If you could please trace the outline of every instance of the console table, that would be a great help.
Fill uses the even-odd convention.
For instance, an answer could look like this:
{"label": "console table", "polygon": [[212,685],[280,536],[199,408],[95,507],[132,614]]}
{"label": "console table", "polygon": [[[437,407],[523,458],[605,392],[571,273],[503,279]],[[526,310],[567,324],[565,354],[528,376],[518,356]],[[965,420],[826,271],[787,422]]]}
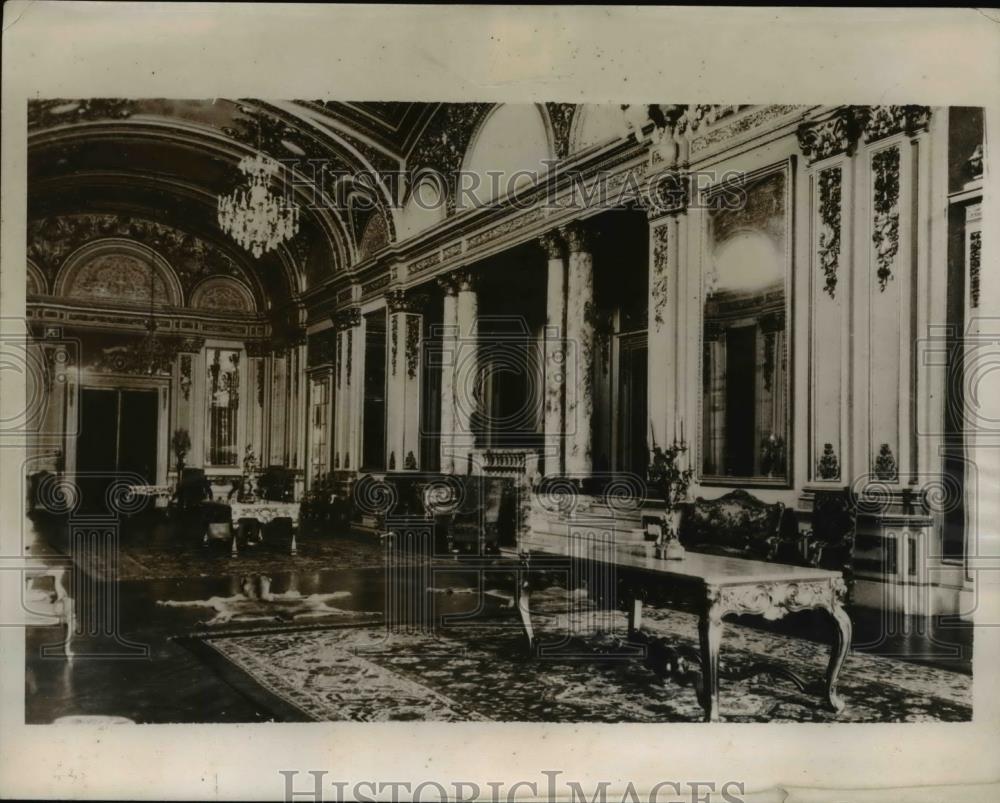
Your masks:
{"label": "console table", "polygon": [[[719,722],[719,654],[723,631],[723,617],[729,614],[754,614],[773,621],[789,613],[810,609],[826,609],[835,624],[832,648],[822,692],[829,706],[838,713],[844,709],[844,702],[837,692],[837,679],[851,644],[852,623],[843,606],[846,588],[841,572],[740,558],[688,552],[681,560],[667,560],[639,555],[620,547],[609,550],[583,544],[574,544],[573,559],[589,560],[646,573],[671,586],[693,594],[699,603],[699,629],[705,721]],[[530,586],[525,576],[519,580],[519,610],[530,647],[534,640],[530,617]],[[630,634],[637,634],[641,627],[643,601],[640,594],[633,592],[627,609]],[[745,678],[764,671],[790,678],[802,691],[809,685],[786,669],[764,663],[739,676]],[[522,572],[528,571],[533,553],[522,554]],[[541,554],[570,556],[569,551],[557,552],[546,549]]]}
{"label": "console table", "polygon": [[170,485],[148,485],[130,485],[128,489],[131,496],[152,498],[157,506],[164,507],[174,495],[174,487]]}
{"label": "console table", "polygon": [[[292,532],[289,555],[297,555],[297,536],[300,519],[300,510],[301,506],[299,502],[261,501],[247,502],[234,501],[230,502],[233,533],[231,553],[234,557],[238,555],[238,544],[239,524],[241,520],[255,520],[264,526],[277,518],[289,518],[292,523]],[[258,543],[263,543],[263,536],[261,532]]]}

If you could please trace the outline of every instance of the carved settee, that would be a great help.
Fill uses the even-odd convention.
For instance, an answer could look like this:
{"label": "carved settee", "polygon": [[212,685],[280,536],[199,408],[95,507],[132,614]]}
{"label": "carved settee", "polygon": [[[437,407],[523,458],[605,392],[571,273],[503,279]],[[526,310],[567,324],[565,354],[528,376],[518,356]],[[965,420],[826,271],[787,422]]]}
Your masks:
{"label": "carved settee", "polygon": [[707,500],[700,497],[683,505],[678,530],[678,537],[682,545],[690,551],[760,560],[797,564],[802,562],[795,514],[781,502],[765,503],[743,490],[736,489],[717,499]]}

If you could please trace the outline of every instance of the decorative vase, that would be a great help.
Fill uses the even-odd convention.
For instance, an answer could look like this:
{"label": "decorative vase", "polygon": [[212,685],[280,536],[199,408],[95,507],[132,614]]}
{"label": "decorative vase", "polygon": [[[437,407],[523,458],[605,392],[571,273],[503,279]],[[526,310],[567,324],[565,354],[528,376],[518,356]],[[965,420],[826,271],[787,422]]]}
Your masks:
{"label": "decorative vase", "polygon": [[673,534],[675,537],[679,531],[681,517],[683,510],[679,507],[673,507],[666,510],[664,514],[664,531]]}
{"label": "decorative vase", "polygon": [[662,549],[662,558],[666,560],[680,560],[684,558],[686,554],[686,550],[675,537],[666,543]]}

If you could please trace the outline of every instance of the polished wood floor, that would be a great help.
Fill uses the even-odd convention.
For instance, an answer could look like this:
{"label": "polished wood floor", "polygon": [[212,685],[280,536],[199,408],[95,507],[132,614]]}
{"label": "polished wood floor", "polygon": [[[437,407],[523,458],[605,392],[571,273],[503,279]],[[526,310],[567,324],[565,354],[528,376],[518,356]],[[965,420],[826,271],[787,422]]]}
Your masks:
{"label": "polished wood floor", "polygon": [[[238,597],[248,576],[238,560],[214,560],[212,573],[207,575],[199,553],[192,549],[187,572],[181,563],[174,576],[131,579],[115,583],[117,618],[116,636],[88,636],[74,640],[75,660],[42,656],[43,646],[59,641],[62,631],[56,627],[29,627],[26,633],[26,722],[50,723],[61,717],[81,715],[121,716],[137,722],[253,722],[303,719],[293,708],[255,688],[248,694],[245,678],[217,671],[184,637],[199,630],[215,609],[204,605],[188,607],[162,604]],[[336,605],[350,612],[380,615],[386,604],[386,571],[378,566],[381,548],[367,535],[344,533],[319,533],[308,537],[338,542],[338,565],[327,569],[302,571],[295,558],[278,554],[266,556],[272,592],[279,594],[293,588],[303,595],[350,591]],[[899,659],[901,672],[908,663],[922,663],[966,674],[971,673],[972,629],[967,624],[910,617],[893,617],[875,610],[855,608],[850,612],[855,625],[853,648]],[[438,613],[470,612],[483,603],[482,615],[513,615],[501,599],[469,594],[439,594],[435,602]],[[767,626],[817,641],[826,641],[828,623],[799,614]],[[162,539],[179,537],[175,532],[138,530],[128,535],[130,555],[148,553],[152,567]],[[477,584],[477,576],[456,563],[433,581],[437,586],[457,588]],[[50,550],[59,537],[41,527],[36,532],[36,552]],[[269,622],[235,620],[224,625],[227,631],[281,626]]]}

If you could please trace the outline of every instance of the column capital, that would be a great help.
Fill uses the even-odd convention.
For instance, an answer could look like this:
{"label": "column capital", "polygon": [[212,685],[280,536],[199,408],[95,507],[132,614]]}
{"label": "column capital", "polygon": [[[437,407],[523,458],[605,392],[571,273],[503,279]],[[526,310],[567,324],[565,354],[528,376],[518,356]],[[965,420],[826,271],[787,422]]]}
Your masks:
{"label": "column capital", "polygon": [[647,218],[651,221],[667,215],[675,215],[686,211],[690,200],[691,190],[690,177],[684,172],[677,170],[668,170],[659,174],[650,180],[645,199]]}
{"label": "column capital", "polygon": [[245,341],[244,346],[248,357],[257,358],[266,357],[270,352],[271,347],[269,341],[263,340],[257,341]]}
{"label": "column capital", "polygon": [[479,278],[478,273],[470,268],[465,268],[455,271],[459,285],[459,292],[474,292],[477,288]]}
{"label": "column capital", "polygon": [[307,335],[305,329],[299,325],[285,330],[277,334],[272,338],[272,342],[277,342],[281,347],[288,348],[305,345],[307,341]]}
{"label": "column capital", "polygon": [[435,280],[438,286],[445,295],[449,296],[453,296],[457,295],[459,288],[459,283],[455,272],[451,272],[437,277]]}
{"label": "column capital", "polygon": [[[188,335],[180,338],[177,345],[177,351],[180,353],[197,353],[201,351],[205,344],[207,338],[200,336],[194,336]],[[248,345],[248,353],[249,351],[249,343]]]}
{"label": "column capital", "polygon": [[439,286],[446,295],[455,295],[461,292],[467,292],[476,290],[477,274],[471,269],[466,267],[455,270],[436,278]]}
{"label": "column capital", "polygon": [[348,307],[337,311],[332,317],[333,322],[335,327],[339,329],[346,329],[360,325],[361,319],[360,309],[357,307]]}
{"label": "column capital", "polygon": [[402,312],[417,313],[421,313],[426,306],[429,300],[425,294],[409,292],[402,289],[395,289],[386,293],[386,299],[387,309],[390,314]]}
{"label": "column capital", "polygon": [[573,221],[559,228],[559,232],[566,243],[570,254],[589,251],[593,235],[589,228],[581,221]]}
{"label": "column capital", "polygon": [[562,238],[556,230],[552,230],[541,235],[538,240],[539,245],[544,252],[548,260],[552,261],[562,259],[564,251],[564,242]]}
{"label": "column capital", "polygon": [[862,125],[865,142],[870,143],[903,132],[911,137],[928,128],[931,116],[931,107],[915,105],[877,105],[868,107],[853,107]]}
{"label": "column capital", "polygon": [[853,152],[859,137],[863,120],[856,112],[856,107],[842,107],[837,109],[830,115],[823,119],[801,123],[796,132],[800,149],[810,164],[845,152],[849,157]]}

